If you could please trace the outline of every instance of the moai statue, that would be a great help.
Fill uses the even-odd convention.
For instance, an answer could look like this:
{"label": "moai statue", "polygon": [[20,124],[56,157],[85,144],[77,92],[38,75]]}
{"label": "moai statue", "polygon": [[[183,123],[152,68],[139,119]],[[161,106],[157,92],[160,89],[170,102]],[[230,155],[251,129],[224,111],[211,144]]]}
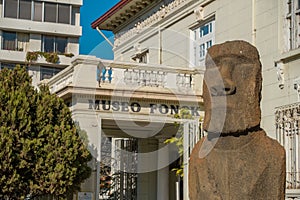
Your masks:
{"label": "moai statue", "polygon": [[260,126],[261,114],[260,107],[262,80],[261,69],[261,65],[258,52],[255,47],[244,41],[231,41],[211,47],[208,51],[206,59],[206,70],[204,76],[203,96],[205,109],[204,129],[209,135],[197,143],[191,154],[189,166],[189,192],[190,200],[283,200],[285,195],[285,150],[278,142],[268,137],[265,132]]}

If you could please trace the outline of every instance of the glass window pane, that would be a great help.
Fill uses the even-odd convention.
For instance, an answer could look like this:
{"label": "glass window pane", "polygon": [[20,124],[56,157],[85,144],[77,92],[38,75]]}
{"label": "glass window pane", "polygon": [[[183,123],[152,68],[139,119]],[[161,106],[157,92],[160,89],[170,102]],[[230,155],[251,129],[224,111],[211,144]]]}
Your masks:
{"label": "glass window pane", "polygon": [[29,34],[23,33],[17,33],[17,50],[20,51],[27,51],[27,49],[29,41]]}
{"label": "glass window pane", "polygon": [[53,69],[45,67],[41,67],[40,70],[41,73],[40,80],[49,79],[53,76]]}
{"label": "glass window pane", "polygon": [[79,14],[80,11],[78,10],[80,10],[79,7],[72,7],[72,16],[71,23],[72,25],[76,25],[76,14]]}
{"label": "glass window pane", "polygon": [[55,75],[62,70],[62,69],[47,67],[41,67],[40,70],[41,73],[40,80],[46,79],[50,79],[51,78]]}
{"label": "glass window pane", "polygon": [[200,55],[199,53],[200,60],[201,59],[205,57],[205,44],[201,44],[200,47],[200,53],[199,51]]}
{"label": "glass window pane", "polygon": [[43,39],[43,48],[44,52],[54,52],[54,44],[55,38],[52,36],[44,36]]}
{"label": "glass window pane", "polygon": [[6,0],[5,2],[4,13],[4,17],[15,18],[17,18],[18,5],[18,1],[16,0]]}
{"label": "glass window pane", "polygon": [[29,19],[30,21],[31,17],[31,0],[20,0],[19,14],[19,18],[22,19]]}
{"label": "glass window pane", "polygon": [[200,27],[200,37],[202,37],[208,34],[209,32],[209,24],[207,24],[205,25]]}
{"label": "glass window pane", "polygon": [[56,40],[56,51],[59,53],[66,53],[67,51],[67,42],[68,44],[67,38],[61,37],[57,37]]}
{"label": "glass window pane", "polygon": [[10,63],[1,63],[1,69],[7,68],[8,69],[13,70],[15,68],[16,64]]}
{"label": "glass window pane", "polygon": [[45,14],[44,18],[45,22],[56,22],[56,18],[57,12],[56,14],[57,8],[56,10],[57,4],[47,3],[45,1],[44,7],[45,5],[45,11],[44,16]]}
{"label": "glass window pane", "polygon": [[12,32],[7,32],[3,31],[2,37],[3,37],[2,45],[2,49],[7,50],[16,50],[16,33]]}
{"label": "glass window pane", "polygon": [[42,2],[34,2],[34,21],[42,21]]}
{"label": "glass window pane", "polygon": [[212,40],[211,40],[207,42],[207,46],[206,50],[210,47],[212,46]]}
{"label": "glass window pane", "polygon": [[59,4],[58,7],[58,23],[61,23],[70,24],[70,7],[69,5]]}

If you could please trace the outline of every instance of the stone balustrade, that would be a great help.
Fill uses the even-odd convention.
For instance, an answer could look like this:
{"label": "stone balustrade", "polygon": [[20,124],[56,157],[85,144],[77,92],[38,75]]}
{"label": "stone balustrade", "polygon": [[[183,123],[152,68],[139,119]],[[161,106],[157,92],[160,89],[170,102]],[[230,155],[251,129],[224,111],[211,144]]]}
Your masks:
{"label": "stone balustrade", "polygon": [[[200,72],[193,69],[183,68],[175,68],[164,66],[155,66],[138,63],[134,63],[127,65],[122,65],[122,63],[105,63],[103,62],[97,70],[97,79],[100,87],[108,84],[119,84],[121,83],[127,86],[136,86],[140,87],[144,86],[151,87],[172,88],[185,89],[192,89],[194,82],[194,75]],[[117,78],[118,83],[116,81]]]}
{"label": "stone balustrade", "polygon": [[[57,79],[57,81],[53,84],[51,84],[49,88],[51,93],[57,92],[58,91],[69,85],[71,85],[73,82],[73,70],[63,70],[62,73],[58,73],[60,74],[59,79]],[[52,79],[57,77],[55,76]]]}
{"label": "stone balustrade", "polygon": [[158,65],[140,63],[103,60],[91,56],[89,57],[79,56],[74,59],[71,65],[53,77],[48,81],[49,87],[52,93],[56,93],[64,88],[71,86],[91,88],[103,88],[112,89],[117,88],[127,90],[138,88],[147,90],[153,88],[161,88],[165,90],[170,90],[185,94],[194,91],[194,84],[196,76],[204,72],[192,68],[174,67],[163,65]]}

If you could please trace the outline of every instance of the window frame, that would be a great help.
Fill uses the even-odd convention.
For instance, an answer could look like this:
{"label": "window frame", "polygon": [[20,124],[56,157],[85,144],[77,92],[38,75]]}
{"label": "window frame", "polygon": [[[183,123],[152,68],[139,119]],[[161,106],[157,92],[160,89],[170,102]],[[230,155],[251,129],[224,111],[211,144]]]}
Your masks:
{"label": "window frame", "polygon": [[286,30],[285,29],[286,34],[288,37],[286,40],[285,46],[286,46],[285,50],[286,52],[289,51],[296,49],[300,47],[300,0],[286,0],[285,16]]}
{"label": "window frame", "polygon": [[[35,21],[43,22],[56,23],[61,24],[76,25],[76,15],[79,11],[80,14],[80,6],[78,6],[70,4],[65,3],[49,2],[34,0],[13,0],[17,3],[15,7],[14,12],[7,12],[7,10],[11,4],[8,3],[9,0],[3,0],[2,17],[7,18],[19,19]],[[26,1],[30,2],[30,10],[27,12],[30,12],[30,18],[26,17],[21,18],[20,8],[21,4],[22,1],[26,2]],[[46,20],[46,5],[52,5],[50,4],[54,5],[55,9],[55,20]],[[60,7],[64,8],[68,10],[68,15],[62,15],[61,14],[61,18],[59,14]],[[40,10],[41,14],[41,16],[37,18],[38,15],[36,15],[38,9]],[[37,8],[36,4],[40,4],[41,8]],[[64,19],[65,16],[67,16],[66,18],[67,20]],[[52,12],[51,11],[49,16],[50,16]]]}
{"label": "window frame", "polygon": [[[45,79],[50,79],[64,69],[54,67],[40,66],[40,81],[44,80]],[[51,77],[48,78],[43,78],[43,72],[44,73],[45,73],[44,75],[47,74],[45,71],[46,71],[50,72],[48,74],[50,74],[49,76]]]}
{"label": "window frame", "polygon": [[199,23],[191,28],[190,29],[190,62],[193,67],[197,66],[198,67],[204,67],[205,63],[205,60],[207,49],[212,46],[215,42],[215,17],[213,16]]}
{"label": "window frame", "polygon": [[[58,36],[48,35],[42,35],[42,46],[41,48],[43,52],[55,52],[61,54],[69,53],[68,52],[69,38],[67,37]],[[53,38],[53,51],[45,51],[45,39],[46,37]],[[65,52],[62,52],[58,51],[58,45],[59,47],[58,40],[60,39],[64,39],[65,41]]]}
{"label": "window frame", "polygon": [[149,49],[145,49],[135,54],[131,57],[132,60],[138,63],[145,63],[145,64],[149,63]]}
{"label": "window frame", "polygon": [[10,70],[13,70],[15,68],[17,64],[13,63],[0,62],[0,70],[4,70],[2,69],[6,68]]}
{"label": "window frame", "polygon": [[[28,46],[30,38],[30,34],[21,32],[6,31],[2,31],[2,42],[1,49],[4,50],[15,51],[19,51],[23,52],[27,51]],[[14,44],[12,49],[8,48],[5,48],[5,34],[14,34]],[[27,36],[25,41],[22,41],[20,35],[22,34],[24,37],[25,35]],[[23,46],[23,43],[25,43],[25,48],[20,46]],[[24,38],[23,36],[22,38]],[[22,45],[19,45],[20,44]]]}

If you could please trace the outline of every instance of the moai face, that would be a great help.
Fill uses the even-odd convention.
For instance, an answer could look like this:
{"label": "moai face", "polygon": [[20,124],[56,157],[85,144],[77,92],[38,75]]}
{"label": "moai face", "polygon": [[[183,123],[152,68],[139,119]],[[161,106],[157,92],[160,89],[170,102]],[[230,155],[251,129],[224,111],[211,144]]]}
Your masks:
{"label": "moai face", "polygon": [[203,94],[205,110],[204,127],[208,134],[213,133],[224,135],[240,135],[248,129],[259,126],[261,117],[260,105],[261,93],[261,84],[262,80],[261,75],[261,64],[259,60],[259,55],[255,47],[248,43],[243,41],[232,41],[210,47],[206,59],[206,70],[204,75]]}

